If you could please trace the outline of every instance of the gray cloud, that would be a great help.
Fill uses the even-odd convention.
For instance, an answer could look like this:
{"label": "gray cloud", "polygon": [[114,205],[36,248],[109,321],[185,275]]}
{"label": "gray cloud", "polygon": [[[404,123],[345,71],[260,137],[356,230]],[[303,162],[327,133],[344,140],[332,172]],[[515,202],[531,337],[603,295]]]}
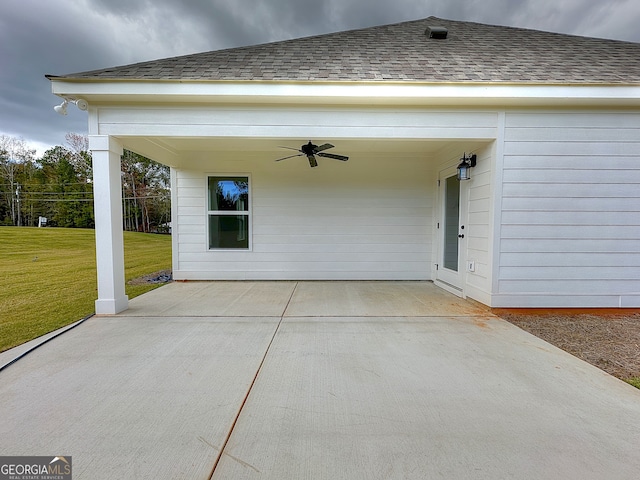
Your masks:
{"label": "gray cloud", "polygon": [[640,4],[632,0],[562,0],[393,0],[269,0],[135,0],[59,0],[44,2],[40,0],[3,0],[0,6],[0,133],[23,137],[28,141],[49,145],[63,144],[65,132],[86,132],[86,113],[70,108],[68,117],[58,116],[51,107],[59,101],[51,92],[44,74],[63,74],[203,51],[248,45],[423,18],[432,15],[448,18],[640,42],[640,31],[636,28],[640,15]]}

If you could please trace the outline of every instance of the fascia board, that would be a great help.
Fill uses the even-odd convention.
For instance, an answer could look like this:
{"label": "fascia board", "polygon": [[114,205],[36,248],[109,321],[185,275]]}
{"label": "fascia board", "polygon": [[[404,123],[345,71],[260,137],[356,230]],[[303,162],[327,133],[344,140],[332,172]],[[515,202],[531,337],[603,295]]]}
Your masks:
{"label": "fascia board", "polygon": [[236,83],[214,82],[112,81],[92,81],[52,80],[52,92],[58,96],[81,97],[91,102],[106,103],[176,103],[206,102],[241,103],[314,103],[355,104],[412,104],[449,105],[595,105],[599,104],[616,105],[640,105],[640,85],[556,85],[504,84],[388,84],[344,83],[292,83],[240,82]]}

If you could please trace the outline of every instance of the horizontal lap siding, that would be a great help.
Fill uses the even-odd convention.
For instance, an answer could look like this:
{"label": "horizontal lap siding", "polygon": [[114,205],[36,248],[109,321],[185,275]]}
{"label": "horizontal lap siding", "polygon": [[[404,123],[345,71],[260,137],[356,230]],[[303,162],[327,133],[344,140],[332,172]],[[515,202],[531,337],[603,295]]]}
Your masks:
{"label": "horizontal lap siding", "polygon": [[523,298],[529,295],[531,304],[522,306],[625,306],[626,299],[634,300],[640,292],[640,163],[640,114],[575,112],[571,113],[512,113],[506,115],[500,254],[499,295]]}
{"label": "horizontal lap siding", "polygon": [[[177,214],[177,218],[173,220],[173,235],[177,237],[178,253],[176,262],[174,258],[174,268],[178,265],[178,271],[182,268],[181,256],[182,252],[202,252],[205,247],[206,236],[205,193],[205,179],[201,173],[175,170],[175,184],[172,188],[176,189],[177,206],[174,206],[174,210]],[[179,274],[175,277],[180,278]]]}
{"label": "horizontal lap siding", "polygon": [[430,111],[406,108],[392,109],[388,108],[328,107],[278,107],[271,105],[262,107],[176,107],[172,108],[152,107],[123,108],[117,107],[103,107],[99,109],[100,135],[139,135],[201,137],[278,137],[291,138],[326,137],[331,138],[342,137],[375,139],[379,138],[418,139],[428,138],[439,139],[476,138],[495,138],[496,113],[492,112],[468,111]]}
{"label": "horizontal lap siding", "polygon": [[[426,159],[392,159],[374,155],[355,156],[346,164],[328,159],[319,159],[319,168],[310,169],[305,160],[296,158],[280,163],[217,158],[212,155],[207,172],[177,170],[177,184],[179,200],[178,239],[178,278],[203,279],[429,279],[432,247],[433,195],[433,172]],[[252,247],[251,251],[209,251],[206,247],[205,181],[207,174],[225,173],[249,173],[251,179]],[[274,154],[265,154],[265,158],[272,158]]]}
{"label": "horizontal lap siding", "polygon": [[487,146],[477,152],[477,165],[472,171],[472,178],[469,184],[468,207],[468,223],[466,231],[467,247],[466,260],[474,263],[474,272],[468,271],[466,276],[467,290],[471,287],[475,290],[467,292],[473,297],[485,303],[489,303],[489,297],[491,289],[491,260],[489,256],[490,245],[491,205],[493,171],[492,167],[493,147]]}

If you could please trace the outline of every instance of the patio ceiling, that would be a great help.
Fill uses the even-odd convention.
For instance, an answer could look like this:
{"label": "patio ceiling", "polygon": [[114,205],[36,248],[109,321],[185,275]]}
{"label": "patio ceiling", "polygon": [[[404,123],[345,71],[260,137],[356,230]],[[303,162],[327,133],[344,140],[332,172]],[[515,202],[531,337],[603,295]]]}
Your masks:
{"label": "patio ceiling", "polygon": [[263,158],[268,162],[295,152],[280,147],[298,148],[310,140],[317,144],[328,142],[336,146],[335,153],[351,156],[383,156],[420,157],[431,156],[453,143],[462,151],[470,151],[489,141],[483,140],[385,139],[328,138],[315,136],[311,138],[254,138],[240,137],[236,138],[220,137],[117,137],[125,148],[172,167],[181,167],[191,158],[213,152],[224,155],[241,154],[243,159],[256,159]]}

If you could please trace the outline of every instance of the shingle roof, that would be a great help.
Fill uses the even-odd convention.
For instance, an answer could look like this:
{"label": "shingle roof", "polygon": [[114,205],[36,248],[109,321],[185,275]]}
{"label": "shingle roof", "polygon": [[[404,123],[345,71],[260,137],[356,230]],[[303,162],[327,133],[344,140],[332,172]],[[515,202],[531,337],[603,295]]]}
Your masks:
{"label": "shingle roof", "polygon": [[[509,27],[488,25],[430,17],[426,19],[252,46],[208,52],[49,78],[113,80],[278,81],[337,81],[466,83],[471,82],[558,84],[640,84],[640,44],[621,41],[598,39]],[[428,26],[441,26],[448,29],[448,38],[433,39],[424,34]]]}

